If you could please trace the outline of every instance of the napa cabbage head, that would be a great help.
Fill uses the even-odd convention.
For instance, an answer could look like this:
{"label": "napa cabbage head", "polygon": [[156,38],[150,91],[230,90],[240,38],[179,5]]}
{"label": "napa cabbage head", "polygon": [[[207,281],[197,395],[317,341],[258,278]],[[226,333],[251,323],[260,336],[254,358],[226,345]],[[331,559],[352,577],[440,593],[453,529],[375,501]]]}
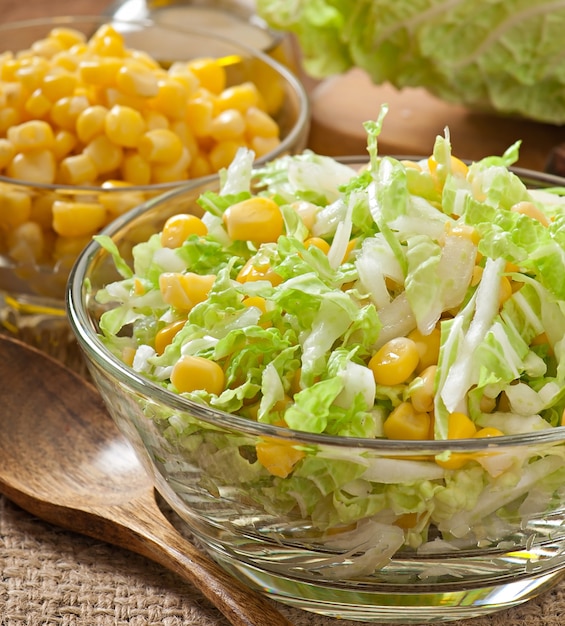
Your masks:
{"label": "napa cabbage head", "polygon": [[257,12],[268,24],[277,29],[294,33],[300,43],[305,71],[318,78],[345,72],[352,67],[363,68],[377,85],[388,82],[399,88],[410,86],[423,87],[443,100],[557,124],[565,122],[565,75],[562,71],[563,38],[562,33],[565,23],[565,6],[552,0],[492,0],[488,2],[473,0],[324,0],[257,0]]}

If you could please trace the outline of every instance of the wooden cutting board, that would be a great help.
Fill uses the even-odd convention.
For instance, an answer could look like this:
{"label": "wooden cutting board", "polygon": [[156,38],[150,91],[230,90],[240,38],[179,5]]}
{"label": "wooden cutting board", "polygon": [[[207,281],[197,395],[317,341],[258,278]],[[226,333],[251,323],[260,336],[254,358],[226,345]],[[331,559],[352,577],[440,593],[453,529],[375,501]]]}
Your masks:
{"label": "wooden cutting board", "polygon": [[379,141],[379,152],[383,154],[430,155],[436,135],[444,133],[445,127],[449,127],[453,153],[460,158],[475,160],[485,156],[501,154],[516,140],[522,139],[519,166],[537,170],[552,170],[548,165],[554,148],[565,141],[565,126],[555,126],[471,111],[462,106],[450,104],[439,100],[420,88],[409,88],[398,90],[389,85],[374,85],[362,70],[354,69],[345,74],[324,80],[311,88],[312,122],[309,145],[314,151],[334,156],[346,154],[366,154],[366,136],[362,125],[365,120],[377,119],[381,103],[388,103],[389,109]]}

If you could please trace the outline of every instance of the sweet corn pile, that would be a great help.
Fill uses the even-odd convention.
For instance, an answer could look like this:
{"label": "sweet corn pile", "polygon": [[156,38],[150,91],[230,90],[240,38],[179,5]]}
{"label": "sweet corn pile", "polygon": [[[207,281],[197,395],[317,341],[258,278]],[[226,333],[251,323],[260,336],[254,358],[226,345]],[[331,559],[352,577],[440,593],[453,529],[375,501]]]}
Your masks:
{"label": "sweet corn pile", "polygon": [[101,26],[88,40],[81,32],[68,28],[53,28],[46,37],[33,43],[28,49],[0,54],[0,174],[26,183],[98,187],[100,192],[73,194],[42,192],[2,183],[0,190],[0,251],[24,266],[62,264],[65,269],[94,233],[120,214],[144,200],[144,195],[130,191],[129,187],[168,183],[209,175],[230,164],[240,146],[248,147],[260,158],[280,144],[278,124],[265,109],[263,98],[252,81],[228,87],[225,67],[209,57],[174,63],[166,69],[143,51],[128,48],[122,35],[110,25]]}

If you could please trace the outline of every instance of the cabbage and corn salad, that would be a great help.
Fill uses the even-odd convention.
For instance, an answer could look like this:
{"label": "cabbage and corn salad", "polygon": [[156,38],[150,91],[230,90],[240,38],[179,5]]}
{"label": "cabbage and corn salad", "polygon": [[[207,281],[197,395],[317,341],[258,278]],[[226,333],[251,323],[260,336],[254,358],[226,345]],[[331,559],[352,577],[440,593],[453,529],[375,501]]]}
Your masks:
{"label": "cabbage and corn salad", "polygon": [[[110,307],[101,316],[100,330],[105,345],[135,370],[160,385],[195,402],[251,420],[302,431],[348,437],[381,438],[421,441],[491,437],[536,431],[562,425],[565,402],[564,338],[565,324],[565,215],[559,190],[530,190],[510,168],[518,158],[519,142],[500,156],[488,157],[468,165],[451,155],[449,134],[437,137],[431,157],[414,162],[377,154],[378,135],[386,113],[385,106],[378,120],[367,123],[369,161],[360,171],[334,159],[309,152],[280,158],[259,169],[253,169],[253,154],[243,148],[221,176],[220,192],[206,191],[198,200],[203,217],[180,213],[170,218],[161,231],[133,248],[133,270],[126,263],[109,237],[96,238],[113,256],[122,278],[96,293],[98,301]],[[285,479],[300,467],[304,451],[279,445],[257,444],[257,461],[271,475]],[[437,470],[456,470],[474,463],[469,456],[454,454],[431,459]]]}

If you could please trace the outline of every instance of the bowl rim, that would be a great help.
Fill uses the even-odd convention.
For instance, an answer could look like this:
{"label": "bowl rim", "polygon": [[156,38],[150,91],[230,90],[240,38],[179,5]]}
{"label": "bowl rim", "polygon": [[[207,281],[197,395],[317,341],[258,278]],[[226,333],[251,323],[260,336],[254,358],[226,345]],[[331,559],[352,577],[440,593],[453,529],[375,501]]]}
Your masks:
{"label": "bowl rim", "polygon": [[[91,22],[100,25],[114,23],[128,27],[152,27],[179,34],[205,36],[233,46],[253,57],[260,60],[281,75],[299,101],[297,120],[276,149],[256,159],[253,165],[261,165],[284,154],[302,134],[306,135],[309,129],[311,108],[309,98],[304,85],[294,73],[280,62],[264,53],[233,38],[192,27],[177,27],[148,19],[124,20],[107,14],[95,15],[75,15],[47,16],[0,23],[0,33],[26,28],[66,26],[70,28],[75,24]],[[217,172],[201,177],[169,182],[144,185],[132,185],[112,187],[106,187],[91,185],[71,185],[51,183],[37,183],[13,178],[0,174],[0,183],[27,188],[31,187],[45,191],[64,193],[122,193],[127,192],[164,193],[179,186],[208,184],[218,176]]]}
{"label": "bowl rim", "polygon": [[[66,289],[65,306],[71,329],[88,362],[93,361],[98,368],[141,395],[150,394],[152,400],[161,403],[174,411],[186,412],[208,423],[217,423],[220,419],[223,426],[249,435],[274,437],[307,445],[362,449],[368,451],[408,458],[416,453],[434,456],[445,452],[462,453],[503,450],[519,446],[538,446],[565,443],[565,426],[549,427],[543,430],[495,437],[445,440],[398,440],[379,438],[346,437],[315,433],[255,422],[246,418],[197,403],[162,387],[130,368],[111,353],[98,338],[95,326],[87,313],[88,281],[84,281],[88,269],[99,255],[108,253],[94,239],[82,250],[70,271]],[[194,185],[185,185],[148,201],[116,218],[100,233],[111,237],[130,221],[139,217],[149,209],[176,196],[194,191]],[[551,186],[565,187],[565,178],[528,169],[511,166],[511,171],[526,179]],[[369,156],[347,155],[342,157],[331,157],[347,164],[366,162]],[[399,159],[418,160],[425,157],[410,155],[381,155]]]}

